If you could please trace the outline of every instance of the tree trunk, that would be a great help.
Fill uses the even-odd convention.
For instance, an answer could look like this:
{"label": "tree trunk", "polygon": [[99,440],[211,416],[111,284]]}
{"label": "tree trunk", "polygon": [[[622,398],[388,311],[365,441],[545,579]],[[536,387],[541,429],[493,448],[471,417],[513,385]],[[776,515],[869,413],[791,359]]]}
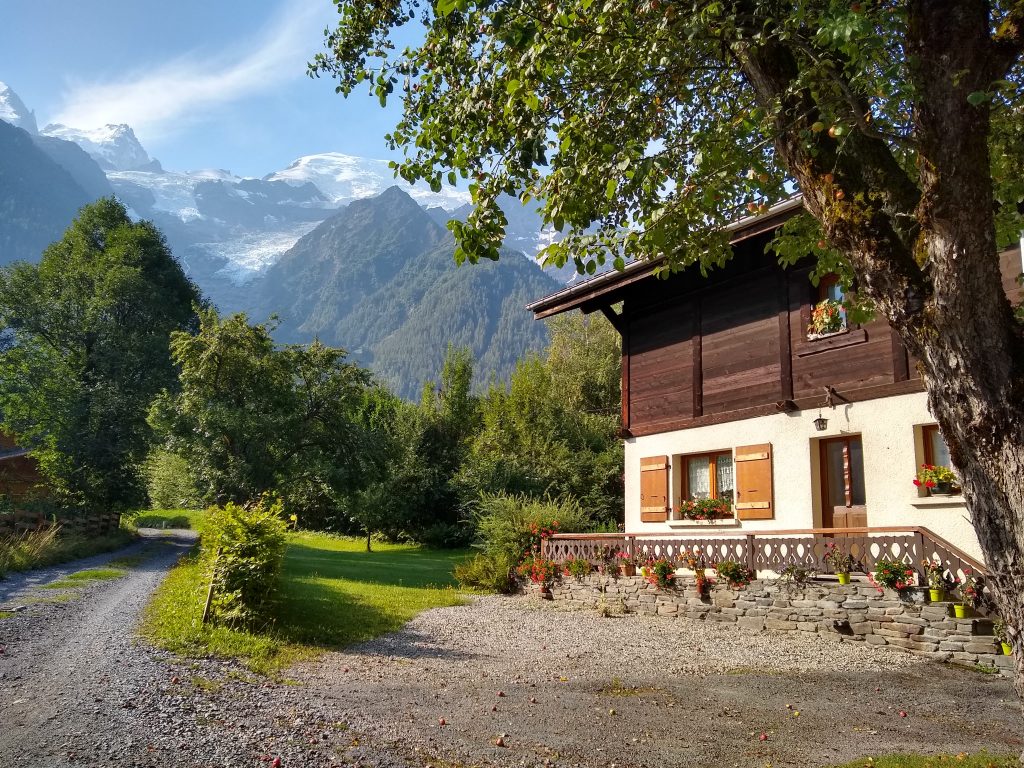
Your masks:
{"label": "tree trunk", "polygon": [[980,0],[911,0],[908,4],[907,53],[917,94],[913,118],[919,178],[911,181],[883,140],[855,130],[843,146],[823,136],[812,153],[799,131],[820,117],[811,93],[791,87],[799,78],[794,54],[778,41],[758,45],[740,40],[732,46],[744,72],[763,105],[783,104],[776,121],[778,156],[799,183],[806,207],[821,223],[832,242],[848,254],[861,291],[889,321],[917,362],[926,382],[929,405],[948,444],[991,577],[989,584],[999,613],[1006,624],[1014,651],[1017,693],[1024,703],[1024,327],[1015,319],[1002,287],[998,261],[989,155],[989,106],[971,106],[967,97],[1002,76],[992,49],[988,4]]}
{"label": "tree trunk", "polygon": [[368,526],[366,529],[366,552],[372,552],[371,539],[372,533]]}

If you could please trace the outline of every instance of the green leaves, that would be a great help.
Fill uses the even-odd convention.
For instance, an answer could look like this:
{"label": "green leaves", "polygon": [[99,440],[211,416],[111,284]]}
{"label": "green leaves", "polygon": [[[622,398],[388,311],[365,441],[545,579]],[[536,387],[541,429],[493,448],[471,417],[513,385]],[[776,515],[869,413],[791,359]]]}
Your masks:
{"label": "green leaves", "polygon": [[340,499],[360,481],[363,433],[354,423],[354,413],[369,379],[367,372],[346,361],[346,352],[316,342],[307,347],[274,345],[267,325],[250,325],[242,313],[222,320],[213,309],[201,312],[198,334],[176,333],[172,340],[173,359],[180,368],[180,393],[163,395],[154,405],[149,418],[168,450],[185,457],[208,502],[249,503],[268,491],[281,497],[292,512],[321,521],[335,513]]}
{"label": "green leaves", "polygon": [[62,239],[45,250],[39,265],[17,264],[0,271],[0,328],[8,328],[13,344],[0,350],[0,412],[4,417],[4,427],[31,449],[47,475],[50,487],[66,505],[108,510],[135,507],[146,498],[140,470],[152,437],[145,418],[151,400],[162,388],[174,389],[176,380],[168,345],[171,332],[195,328],[198,291],[183,273],[158,232],[150,223],[131,221],[121,203],[106,198],[83,208]]}

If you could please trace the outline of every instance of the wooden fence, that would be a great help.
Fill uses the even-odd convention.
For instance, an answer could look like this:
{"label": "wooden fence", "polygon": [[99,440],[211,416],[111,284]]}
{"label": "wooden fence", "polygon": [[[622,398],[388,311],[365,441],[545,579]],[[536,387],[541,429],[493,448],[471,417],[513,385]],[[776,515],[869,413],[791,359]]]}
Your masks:
{"label": "wooden fence", "polygon": [[884,559],[905,563],[917,573],[920,584],[928,583],[921,563],[928,561],[941,563],[948,578],[962,580],[968,571],[983,578],[989,574],[984,565],[923,527],[865,527],[837,529],[811,529],[726,533],[713,537],[704,537],[681,533],[656,535],[601,534],[558,534],[542,542],[542,554],[551,560],[562,561],[572,558],[600,561],[607,548],[614,553],[623,552],[638,561],[662,557],[682,565],[688,556],[694,555],[712,567],[717,562],[732,560],[745,565],[753,571],[781,572],[787,565],[797,565],[825,574],[833,572],[824,557],[830,546],[850,555],[854,563],[853,571],[873,572],[878,561]]}
{"label": "wooden fence", "polygon": [[99,512],[61,516],[55,519],[42,513],[19,510],[6,514],[0,514],[0,538],[23,535],[25,533],[44,528],[56,521],[64,530],[89,537],[102,535],[118,529],[120,516],[116,513],[105,513]]}

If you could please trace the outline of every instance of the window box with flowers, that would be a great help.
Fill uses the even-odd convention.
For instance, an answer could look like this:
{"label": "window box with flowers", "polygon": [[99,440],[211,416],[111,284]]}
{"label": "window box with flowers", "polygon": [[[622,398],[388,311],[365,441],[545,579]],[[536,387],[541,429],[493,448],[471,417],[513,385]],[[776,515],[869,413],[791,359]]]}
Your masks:
{"label": "window box with flowers", "polygon": [[678,505],[674,507],[669,523],[673,527],[696,527],[737,524],[733,509],[735,490],[733,463],[733,454],[731,450],[721,450],[707,453],[678,456],[681,486]]}
{"label": "window box with flowers", "polygon": [[950,468],[941,465],[927,464],[922,464],[913,482],[918,488],[924,488],[931,496],[952,496],[956,490],[956,476]]}
{"label": "window box with flowers", "polygon": [[807,328],[807,340],[814,340],[828,337],[847,332],[847,324],[845,310],[841,300],[829,298],[825,298],[816,304],[811,313],[811,320]]}

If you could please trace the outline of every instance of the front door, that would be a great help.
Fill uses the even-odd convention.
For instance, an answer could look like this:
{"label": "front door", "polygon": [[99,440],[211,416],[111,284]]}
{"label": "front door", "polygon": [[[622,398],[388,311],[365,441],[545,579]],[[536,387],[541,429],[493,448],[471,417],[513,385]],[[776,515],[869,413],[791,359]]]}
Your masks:
{"label": "front door", "polygon": [[864,484],[862,443],[859,436],[845,436],[821,441],[822,517],[822,528],[850,528],[867,526],[866,504]]}

